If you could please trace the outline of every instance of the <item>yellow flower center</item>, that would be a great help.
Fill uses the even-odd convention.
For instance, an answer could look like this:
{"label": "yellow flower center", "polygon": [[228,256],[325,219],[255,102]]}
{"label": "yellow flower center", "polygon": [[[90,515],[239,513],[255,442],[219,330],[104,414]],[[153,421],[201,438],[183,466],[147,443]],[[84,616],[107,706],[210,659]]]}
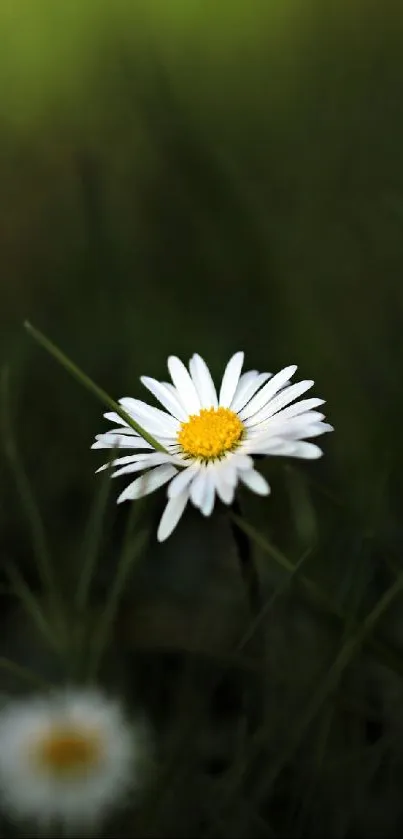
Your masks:
{"label": "yellow flower center", "polygon": [[93,769],[99,762],[102,756],[102,749],[99,736],[95,733],[82,732],[73,727],[55,727],[46,737],[36,744],[35,757],[42,767],[53,775],[59,777],[74,776],[85,774],[88,769]]}
{"label": "yellow flower center", "polygon": [[242,438],[244,427],[237,414],[227,408],[217,408],[202,409],[199,414],[190,416],[188,421],[182,423],[178,436],[178,441],[186,455],[206,460],[219,458],[226,452],[234,449]]}

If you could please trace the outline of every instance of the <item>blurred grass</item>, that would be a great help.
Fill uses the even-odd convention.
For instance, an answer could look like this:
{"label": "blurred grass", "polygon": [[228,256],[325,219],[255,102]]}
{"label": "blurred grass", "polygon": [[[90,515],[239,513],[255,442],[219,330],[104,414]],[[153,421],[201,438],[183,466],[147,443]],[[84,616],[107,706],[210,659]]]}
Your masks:
{"label": "blurred grass", "polygon": [[[66,4],[4,0],[0,8],[0,356],[10,367],[16,436],[58,565],[69,578],[81,564],[86,521],[99,480],[93,475],[98,462],[90,448],[94,434],[103,428],[98,404],[24,336],[21,323],[28,317],[115,398],[141,395],[140,374],[165,377],[166,355],[201,352],[218,378],[230,353],[244,348],[247,368],[271,369],[298,362],[300,377],[315,378],[315,394],[327,398],[326,411],[337,432],[324,440],[325,456],[321,462],[288,465],[278,460],[261,464],[274,492],[267,502],[244,496],[245,514],[294,564],[310,546],[309,572],[347,619],[338,638],[299,602],[298,577],[270,611],[266,751],[251,767],[263,782],[287,721],[314,696],[315,681],[391,584],[391,558],[398,575],[401,568],[403,313],[403,56],[403,17],[399,3],[356,0],[264,2],[140,2],[88,0]],[[271,833],[346,836],[362,829],[367,836],[398,833],[401,766],[389,742],[399,744],[400,685],[360,653],[277,781],[269,808],[247,786],[219,835],[267,835]],[[194,606],[195,589],[205,590],[200,546],[191,519],[165,553],[152,544],[145,602],[137,576],[128,590],[126,634],[146,649],[145,638],[194,637],[191,625],[196,613],[207,634],[209,608],[216,610],[208,643],[227,637],[218,620],[231,571],[214,580],[215,595],[204,610]],[[0,464],[3,493],[0,515],[0,551],[36,583],[30,540],[4,457]],[[110,498],[104,513],[103,564],[97,571],[98,596],[109,587],[127,516]],[[195,771],[186,778],[189,802],[197,800],[210,826],[217,787],[209,794]],[[391,642],[398,657],[403,643],[399,600],[380,625],[380,637]],[[199,833],[179,794],[164,823],[167,836],[181,828]],[[258,555],[269,601],[283,578],[266,556]],[[371,715],[382,718],[375,744],[370,743]],[[213,541],[212,556],[226,554],[225,543]],[[210,675],[219,664],[191,664]],[[154,701],[164,708],[164,687],[157,687]],[[128,629],[134,601],[141,617]],[[153,613],[153,585],[162,604]],[[194,578],[184,572],[192,556]],[[156,655],[157,685],[163,667]]]}

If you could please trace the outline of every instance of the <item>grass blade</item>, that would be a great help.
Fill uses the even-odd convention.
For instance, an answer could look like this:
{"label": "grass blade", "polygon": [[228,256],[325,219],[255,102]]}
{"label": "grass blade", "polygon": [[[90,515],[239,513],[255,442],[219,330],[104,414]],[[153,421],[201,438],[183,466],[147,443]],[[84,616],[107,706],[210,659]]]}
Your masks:
{"label": "grass blade", "polygon": [[52,685],[40,677],[33,671],[20,665],[13,661],[4,657],[0,657],[0,669],[10,672],[23,680],[29,682],[42,689],[50,689]]}
{"label": "grass blade", "polygon": [[302,555],[293,568],[292,572],[285,578],[283,583],[277,586],[272,595],[263,605],[258,613],[250,624],[236,647],[236,652],[240,652],[247,645],[258,629],[263,621],[267,616],[278,597],[285,592],[299,572],[301,568],[311,553],[311,548],[308,548]]}
{"label": "grass blade", "polygon": [[62,366],[77,380],[100,401],[115,412],[132,428],[145,440],[151,444],[157,450],[166,453],[166,449],[140,425],[116,402],[101,388],[95,383],[82,371],[51,341],[42,333],[33,326],[26,320],[24,324],[26,330],[34,339],[41,346]]}
{"label": "grass blade", "polygon": [[139,518],[139,509],[141,505],[138,503],[132,506],[132,511],[129,519],[124,543],[117,567],[111,590],[95,632],[88,670],[88,677],[90,681],[96,678],[103,655],[107,645],[113,623],[114,622],[127,579],[134,562],[144,546],[148,533],[142,529],[133,539],[133,530]]}
{"label": "grass blade", "polygon": [[403,589],[403,572],[392,584],[358,628],[344,643],[321,684],[298,721],[292,728],[288,742],[280,757],[272,767],[265,783],[265,789],[269,789],[278,776],[299,743],[306,730],[313,721],[321,706],[337,684],[342,674],[362,645],[365,639],[373,630],[376,624],[397,596]]}
{"label": "grass blade", "polygon": [[43,587],[51,608],[56,627],[63,613],[60,593],[56,582],[51,558],[46,539],[45,529],[27,476],[19,456],[12,428],[12,424],[9,409],[8,368],[3,368],[1,381],[2,401],[2,419],[3,439],[6,457],[7,457],[30,529],[33,550]]}
{"label": "grass blade", "polygon": [[[314,695],[291,728],[287,742],[276,761],[272,763],[269,772],[264,779],[264,783],[255,787],[254,793],[257,801],[267,794],[272,786],[298,746],[305,732],[338,682],[342,673],[363,644],[365,639],[373,630],[376,624],[395,598],[403,589],[403,574],[400,574],[355,632],[343,645]],[[224,800],[218,807],[216,817],[206,833],[206,837],[213,837],[218,823],[222,819],[241,786],[248,772],[248,768],[266,741],[266,731],[261,728],[251,740],[249,752],[244,762],[233,778],[231,784],[226,791]]]}
{"label": "grass blade", "polygon": [[[298,581],[309,600],[315,604],[328,618],[345,626],[346,620],[344,613],[335,607],[325,592],[312,580],[303,574],[298,574]],[[364,643],[366,647],[380,663],[403,678],[403,662],[401,656],[388,644],[375,638],[365,638]],[[266,538],[251,525],[237,516],[238,526],[244,529],[260,548],[266,553],[288,574],[293,573],[295,566],[280,550],[270,544]]]}
{"label": "grass blade", "polygon": [[[84,543],[82,569],[79,579],[75,598],[77,610],[82,614],[84,613],[88,602],[91,585],[94,575],[99,551],[102,532],[102,523],[109,495],[111,483],[109,474],[105,472],[91,513],[86,533],[84,537]],[[112,458],[116,454],[112,452]]]}
{"label": "grass blade", "polygon": [[14,594],[19,600],[37,628],[52,648],[58,648],[57,638],[50,623],[48,621],[37,599],[25,581],[16,567],[10,564],[5,564],[5,571],[10,581],[10,585]]}

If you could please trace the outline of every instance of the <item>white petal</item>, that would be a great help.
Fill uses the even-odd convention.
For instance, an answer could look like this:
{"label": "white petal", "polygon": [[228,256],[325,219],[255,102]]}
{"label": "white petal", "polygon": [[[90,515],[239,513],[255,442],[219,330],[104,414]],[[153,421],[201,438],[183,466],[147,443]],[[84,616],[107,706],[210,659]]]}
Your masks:
{"label": "white petal", "polygon": [[119,457],[103,465],[96,470],[96,474],[109,468],[114,468],[115,466],[127,464],[137,461],[138,455],[128,455],[126,456]]}
{"label": "white petal", "polygon": [[256,436],[263,437],[263,435],[272,436],[284,436],[288,439],[293,436],[303,434],[305,429],[309,429],[313,426],[322,425],[321,420],[325,416],[315,411],[311,411],[288,419],[282,419],[281,415],[277,414],[263,422],[255,426],[248,429],[248,439],[254,439]]}
{"label": "white petal", "polygon": [[169,486],[167,492],[168,498],[173,498],[180,494],[188,485],[193,479],[199,470],[200,466],[198,462],[190,466],[183,469],[178,475],[174,477]]}
{"label": "white petal", "polygon": [[151,461],[136,461],[131,464],[124,466],[113,473],[111,477],[114,478],[119,477],[126,474],[134,474],[137,472],[145,471],[147,472],[155,466],[160,465],[160,463]]}
{"label": "white petal", "polygon": [[310,411],[315,408],[325,403],[325,400],[317,398],[309,398],[290,405],[277,413],[276,412],[275,419],[288,419]]}
{"label": "white petal", "polygon": [[295,451],[291,456],[296,457],[300,457],[306,459],[315,459],[320,458],[323,454],[322,450],[316,445],[312,443],[306,442],[296,442],[295,445],[296,446]]}
{"label": "white petal", "polygon": [[241,481],[247,486],[250,490],[259,495],[265,496],[270,493],[270,487],[265,478],[259,473],[253,469],[241,472],[239,476]]}
{"label": "white petal", "polygon": [[134,419],[147,431],[154,436],[171,436],[176,437],[179,427],[179,423],[175,418],[163,411],[139,400],[129,397],[118,400],[130,416]]}
{"label": "white petal", "polygon": [[214,507],[215,497],[215,486],[214,479],[212,471],[212,467],[209,465],[206,470],[205,483],[205,490],[203,502],[201,508],[200,508],[203,515],[207,517],[212,513]]}
{"label": "white petal", "polygon": [[252,370],[252,374],[249,378],[249,373],[244,374],[240,379],[237,390],[230,407],[233,411],[238,412],[242,410],[263,384],[265,384],[271,377],[272,373],[263,373],[259,374]]}
{"label": "white petal", "polygon": [[181,457],[183,462],[182,465],[185,466],[189,463],[189,459],[186,459],[183,454],[183,450],[181,446],[175,443],[163,442],[164,446],[171,454],[175,454]]}
{"label": "white petal", "polygon": [[238,383],[236,391],[233,400],[233,402],[240,390],[250,383],[251,381],[255,381],[259,375],[258,370],[250,370],[241,374]]}
{"label": "white petal", "polygon": [[191,484],[189,493],[190,499],[196,508],[201,508],[203,504],[205,493],[206,483],[207,466],[201,466],[192,483]]}
{"label": "white petal", "polygon": [[168,481],[177,473],[177,469],[172,464],[163,464],[150,471],[133,481],[121,494],[117,500],[117,504],[127,500],[134,500],[149,494],[156,490]]}
{"label": "white petal", "polygon": [[176,397],[165,385],[152,378],[146,376],[142,376],[141,379],[142,384],[146,387],[175,418],[182,422],[187,420],[188,416],[185,410]]}
{"label": "white petal", "polygon": [[232,461],[237,471],[238,470],[247,470],[253,467],[253,458],[246,454],[237,453],[232,454]]}
{"label": "white petal", "polygon": [[325,433],[333,431],[334,427],[329,423],[321,421],[324,415],[314,411],[286,420],[277,419],[277,415],[265,422],[260,424],[253,429],[248,430],[247,440],[253,443],[257,440],[262,441],[265,439],[269,440],[272,437],[276,437],[286,440],[302,440],[305,438],[315,437]]}
{"label": "white petal", "polygon": [[272,437],[263,435],[250,441],[245,441],[242,450],[246,453],[268,455],[286,454],[293,453],[297,444],[296,442],[288,441],[283,438],[277,437]]}
{"label": "white petal", "polygon": [[275,398],[269,400],[261,409],[254,413],[252,417],[245,424],[248,426],[252,426],[271,417],[284,407],[295,400],[313,386],[314,382],[311,380],[305,380],[283,389]]}
{"label": "white petal", "polygon": [[244,359],[244,352],[237,352],[232,356],[225,369],[220,390],[219,399],[219,406],[228,407],[231,403],[238,385]]}
{"label": "white petal", "polygon": [[204,408],[217,408],[218,404],[217,394],[211,374],[207,365],[201,356],[197,354],[194,354],[189,365],[191,375],[200,399],[201,406]]}
{"label": "white petal", "polygon": [[129,464],[124,466],[113,473],[112,477],[115,478],[125,474],[131,474],[143,470],[148,470],[158,465],[169,463],[174,466],[178,466],[176,459],[169,455],[159,452],[155,452],[148,455],[137,455],[136,460]]}
{"label": "white petal", "polygon": [[301,425],[300,427],[296,426],[289,429],[286,426],[281,433],[284,435],[285,439],[291,439],[296,441],[313,438],[334,430],[333,426],[327,423],[321,422],[316,423],[312,423]]}
{"label": "white petal", "polygon": [[240,378],[239,379],[237,390],[244,384],[256,379],[259,375],[259,372],[256,370],[250,370],[241,374]]}
{"label": "white petal", "polygon": [[178,523],[185,509],[188,499],[188,493],[186,489],[181,494],[169,500],[166,506],[160,521],[157,533],[157,539],[161,542],[168,538]]}
{"label": "white petal", "polygon": [[321,449],[314,444],[307,442],[302,442],[295,440],[278,440],[278,438],[264,442],[251,444],[252,448],[249,450],[255,454],[260,454],[278,456],[284,456],[299,457],[307,459],[315,459],[321,457],[323,453]]}
{"label": "white petal", "polygon": [[124,448],[132,448],[137,449],[139,448],[150,449],[154,448],[147,442],[140,437],[134,437],[130,435],[124,435],[116,433],[108,432],[103,435],[97,435],[96,442],[92,444],[91,449]]}
{"label": "white petal", "polygon": [[242,421],[250,417],[258,411],[271,400],[284,384],[295,372],[297,368],[294,364],[282,370],[270,379],[267,383],[251,400],[243,409],[239,414]]}
{"label": "white petal", "polygon": [[[129,428],[128,424],[115,412],[107,412],[103,414],[103,417],[112,422],[117,423],[115,424],[126,426],[124,427]],[[129,429],[132,430],[134,434],[135,433],[134,429]]]}
{"label": "white petal", "polygon": [[195,414],[199,413],[201,407],[201,403],[193,381],[188,371],[182,361],[175,356],[168,357],[168,367],[173,383],[180,394],[181,401],[189,414]]}
{"label": "white petal", "polygon": [[177,389],[172,383],[173,382],[165,382],[165,381],[161,383],[173,394],[173,395],[177,400],[183,409],[186,411],[185,407],[181,398],[180,394]]}
{"label": "white petal", "polygon": [[136,432],[128,427],[119,426],[121,427],[111,428],[104,432],[99,433],[95,435],[95,440],[99,440],[110,437],[114,437],[118,435],[123,435],[126,439],[131,436],[132,436],[139,440],[144,439]]}
{"label": "white petal", "polygon": [[[330,424],[325,422],[318,422],[315,426],[311,426],[309,432],[306,436],[309,437],[317,436],[321,434],[334,431],[334,427]],[[315,434],[312,433],[314,427],[315,429]]]}
{"label": "white petal", "polygon": [[226,504],[231,504],[233,500],[236,483],[236,478],[234,484],[233,475],[228,469],[224,469],[222,464],[215,467],[213,473],[214,481],[217,493],[222,502]]}
{"label": "white petal", "polygon": [[287,417],[282,416],[285,412],[281,411],[269,419],[268,423],[280,424],[286,427],[290,424],[300,424],[304,423],[307,425],[313,422],[315,423],[323,420],[325,416],[323,413],[315,410],[306,411],[295,416]]}
{"label": "white petal", "polygon": [[223,460],[220,467],[222,472],[223,472],[225,481],[230,485],[235,487],[238,481],[237,468],[236,470],[235,460],[232,458],[228,458]]}

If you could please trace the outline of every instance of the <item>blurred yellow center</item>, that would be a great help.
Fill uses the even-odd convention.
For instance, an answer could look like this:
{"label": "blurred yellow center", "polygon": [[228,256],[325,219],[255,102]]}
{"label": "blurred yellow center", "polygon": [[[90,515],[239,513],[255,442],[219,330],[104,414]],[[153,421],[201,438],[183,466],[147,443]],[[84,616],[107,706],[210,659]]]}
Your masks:
{"label": "blurred yellow center", "polygon": [[206,460],[222,457],[224,453],[235,448],[243,435],[244,427],[237,414],[227,408],[217,408],[202,409],[198,415],[191,415],[188,421],[181,424],[181,428],[178,434],[178,441],[185,454]]}
{"label": "blurred yellow center", "polygon": [[77,775],[95,767],[99,762],[102,752],[100,738],[95,734],[90,735],[86,732],[79,731],[72,727],[55,727],[46,738],[42,739],[37,745],[36,756],[42,766],[56,776]]}

